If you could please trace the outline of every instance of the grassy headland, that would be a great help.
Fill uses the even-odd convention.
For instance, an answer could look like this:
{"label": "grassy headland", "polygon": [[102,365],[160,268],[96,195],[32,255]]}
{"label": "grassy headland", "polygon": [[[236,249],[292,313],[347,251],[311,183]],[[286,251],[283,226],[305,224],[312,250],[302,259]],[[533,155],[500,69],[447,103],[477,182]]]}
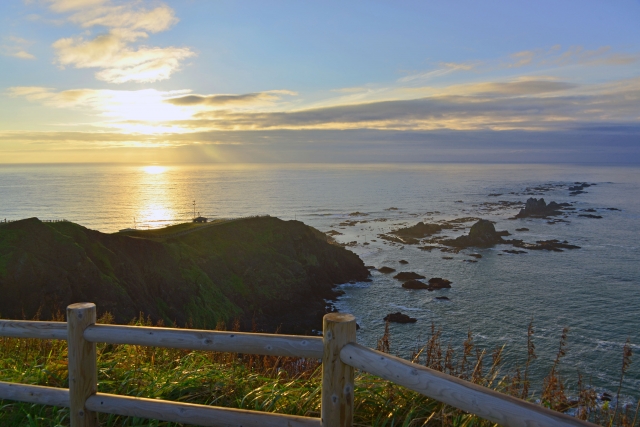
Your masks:
{"label": "grassy headland", "polygon": [[0,313],[3,318],[30,318],[38,313],[44,318],[48,318],[71,303],[85,301],[96,303],[99,313],[110,312],[117,323],[126,323],[143,311],[154,321],[162,320],[166,325],[188,325],[201,328],[212,328],[221,322],[228,324],[238,319],[244,329],[251,329],[254,322],[259,329],[272,332],[281,327],[283,331],[299,333],[321,328],[321,318],[325,311],[325,298],[335,297],[333,287],[338,283],[367,278],[368,272],[361,260],[351,252],[328,242],[324,234],[298,221],[283,221],[273,217],[256,217],[204,225],[182,224],[160,230],[140,231],[106,234],[69,222],[45,223],[33,218],[9,223],[0,227]]}

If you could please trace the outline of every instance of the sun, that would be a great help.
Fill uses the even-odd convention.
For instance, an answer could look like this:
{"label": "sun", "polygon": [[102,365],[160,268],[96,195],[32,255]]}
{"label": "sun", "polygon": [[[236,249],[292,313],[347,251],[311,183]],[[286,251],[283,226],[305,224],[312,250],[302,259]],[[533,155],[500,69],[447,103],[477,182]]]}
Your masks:
{"label": "sun", "polygon": [[166,167],[160,166],[146,166],[142,168],[144,172],[148,173],[149,174],[160,174],[166,171]]}

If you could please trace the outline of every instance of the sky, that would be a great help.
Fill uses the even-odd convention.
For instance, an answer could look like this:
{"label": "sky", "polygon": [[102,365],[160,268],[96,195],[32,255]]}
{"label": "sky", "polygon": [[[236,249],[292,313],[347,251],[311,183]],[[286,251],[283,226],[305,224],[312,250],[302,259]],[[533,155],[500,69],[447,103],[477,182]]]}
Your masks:
{"label": "sky", "polygon": [[550,162],[640,164],[640,0],[594,1],[377,1],[227,1],[9,0],[0,2],[0,163],[130,162],[143,163],[224,162]]}

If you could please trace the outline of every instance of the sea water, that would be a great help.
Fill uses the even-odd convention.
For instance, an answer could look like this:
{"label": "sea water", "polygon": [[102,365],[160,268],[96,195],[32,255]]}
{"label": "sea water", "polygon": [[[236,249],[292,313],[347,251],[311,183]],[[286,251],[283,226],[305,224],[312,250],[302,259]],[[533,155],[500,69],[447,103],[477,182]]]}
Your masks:
{"label": "sea water", "polygon": [[[324,232],[334,230],[343,234],[334,237],[341,243],[357,242],[347,248],[360,256],[366,265],[384,266],[452,280],[452,288],[433,292],[403,289],[400,282],[373,269],[371,281],[339,286],[346,292],[335,304],[340,311],[354,313],[360,326],[358,341],[373,348],[383,333],[387,314],[400,311],[418,319],[414,324],[391,324],[391,353],[406,357],[426,343],[433,323],[444,332],[442,341],[459,349],[470,330],[476,345],[490,353],[495,347],[505,345],[507,365],[512,368],[525,362],[527,325],[533,320],[537,359],[533,366],[534,382],[539,386],[554,361],[563,327],[569,327],[567,353],[560,364],[561,375],[575,385],[578,371],[602,391],[616,392],[619,379],[623,344],[629,338],[635,359],[627,373],[623,392],[630,403],[639,397],[640,382],[640,167],[554,165],[406,164],[288,165],[187,165],[177,166],[119,165],[17,165],[0,167],[0,220],[36,217],[44,220],[65,219],[108,233],[125,228],[156,228],[191,220],[195,213],[212,219],[268,214],[287,220],[299,220]],[[463,251],[458,254],[423,251],[415,245],[393,245],[377,236],[403,226],[462,217],[479,217],[495,221],[497,230],[508,230],[514,237],[530,242],[552,239],[565,240],[582,248],[560,252],[536,251],[515,255],[501,252],[509,246]],[[546,201],[571,202],[576,210],[565,221],[552,224],[543,219],[510,220],[518,211],[517,207],[499,209],[483,203],[500,201],[523,202],[529,197],[544,197]],[[595,183],[582,194],[570,197],[567,187],[577,181]],[[558,185],[544,194],[523,194],[526,188],[545,184]],[[578,217],[583,209],[594,209],[601,219]],[[444,230],[441,234],[454,237],[463,233]],[[477,261],[468,255],[473,252],[483,255]],[[437,300],[435,296],[447,296],[449,300]],[[354,225],[344,225],[348,221],[359,221]]]}

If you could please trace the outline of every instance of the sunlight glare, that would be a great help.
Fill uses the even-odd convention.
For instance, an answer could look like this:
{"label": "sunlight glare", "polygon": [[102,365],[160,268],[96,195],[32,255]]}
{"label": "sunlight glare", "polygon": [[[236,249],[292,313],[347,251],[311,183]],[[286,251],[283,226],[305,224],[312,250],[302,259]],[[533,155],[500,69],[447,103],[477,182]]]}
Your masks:
{"label": "sunlight glare", "polygon": [[141,169],[145,170],[143,171],[149,174],[160,174],[166,171],[166,167],[160,166],[146,166]]}

